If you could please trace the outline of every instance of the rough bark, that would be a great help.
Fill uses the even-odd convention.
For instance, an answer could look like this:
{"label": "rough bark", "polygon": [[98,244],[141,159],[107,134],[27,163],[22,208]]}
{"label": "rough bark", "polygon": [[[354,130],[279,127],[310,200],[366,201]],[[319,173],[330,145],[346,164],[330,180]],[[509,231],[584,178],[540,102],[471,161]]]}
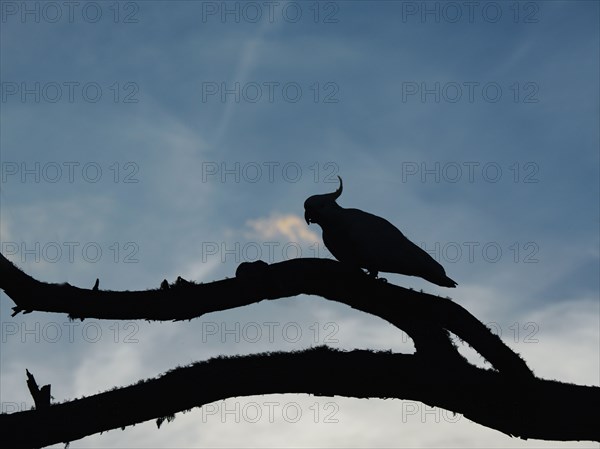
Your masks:
{"label": "rough bark", "polygon": [[[274,353],[214,359],[171,371],[156,379],[37,410],[0,415],[0,424],[5,431],[2,439],[10,447],[36,447],[75,440],[96,433],[153,419],[160,420],[177,412],[226,398],[273,393],[296,393],[363,398],[392,398],[416,400],[462,414],[473,421],[513,436],[551,440],[600,440],[598,427],[600,388],[566,384],[536,378],[522,359],[465,309],[451,300],[410,290],[374,279],[334,261],[321,259],[298,259],[270,265],[260,262],[239,265],[235,278],[203,284],[195,284],[180,280],[156,290],[115,292],[40,282],[24,273],[0,254],[0,286],[15,302],[15,313],[33,311],[66,313],[75,318],[174,320],[191,319],[213,311],[229,309],[264,300],[307,294],[318,295],[383,318],[408,333],[414,339],[416,354],[410,355],[355,350],[347,352],[324,348],[288,353]],[[491,363],[493,371],[474,367],[461,357],[449,338],[448,330],[462,338]]]}

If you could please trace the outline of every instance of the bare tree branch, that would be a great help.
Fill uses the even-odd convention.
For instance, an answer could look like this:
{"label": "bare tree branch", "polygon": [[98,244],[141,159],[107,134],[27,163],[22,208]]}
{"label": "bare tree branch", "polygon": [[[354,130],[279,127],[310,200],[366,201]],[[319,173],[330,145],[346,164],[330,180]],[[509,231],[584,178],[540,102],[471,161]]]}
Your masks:
{"label": "bare tree branch", "polygon": [[263,262],[244,263],[239,266],[235,278],[203,284],[175,283],[168,288],[143,291],[108,291],[83,289],[65,284],[50,284],[38,281],[22,272],[0,254],[0,286],[16,303],[16,310],[68,313],[71,318],[179,320],[196,318],[206,313],[238,307],[265,300],[308,294],[318,295],[382,318],[406,332],[413,340],[418,353],[436,358],[454,358],[460,356],[448,337],[447,331],[452,332],[472,346],[498,370],[508,375],[531,376],[531,371],[522,359],[509,348],[481,322],[459,305],[448,299],[407,289],[369,277],[359,270],[354,270],[334,260],[309,258],[295,259],[270,265]]}
{"label": "bare tree branch", "polygon": [[359,398],[396,398],[421,401],[431,406],[437,406],[462,414],[470,420],[513,436],[555,440],[600,440],[600,430],[597,423],[600,389],[531,378],[523,379],[509,378],[491,370],[484,370],[462,363],[433,365],[419,356],[359,350],[346,352],[324,347],[290,353],[271,353],[214,359],[171,371],[157,378],[130,386],[61,404],[54,404],[45,409],[0,415],[5,447],[37,447],[76,440],[85,436],[166,416],[226,398],[277,393],[306,393],[321,396],[341,396]]}
{"label": "bare tree branch", "polygon": [[[600,432],[597,427],[600,388],[565,384],[536,378],[522,359],[465,309],[451,300],[407,289],[374,279],[335,261],[323,259],[297,259],[270,265],[263,262],[242,263],[233,278],[199,285],[179,279],[172,284],[165,283],[157,290],[122,292],[82,289],[65,284],[48,284],[29,277],[0,254],[0,286],[15,302],[15,313],[35,311],[66,313],[75,318],[171,320],[191,319],[213,311],[229,309],[261,301],[304,294],[319,295],[382,318],[405,331],[414,339],[416,355],[393,354],[389,352],[354,351],[346,352],[323,348],[290,353],[277,353],[214,359],[171,371],[158,378],[108,392],[37,410],[0,415],[0,424],[10,432],[8,445],[34,447],[75,440],[88,435],[153,419],[159,422],[177,412],[230,397],[278,393],[307,393],[315,395],[412,399],[460,413],[473,421],[514,436],[554,440],[600,440]],[[461,357],[449,338],[449,331],[463,339],[491,363],[495,370],[475,368]]]}

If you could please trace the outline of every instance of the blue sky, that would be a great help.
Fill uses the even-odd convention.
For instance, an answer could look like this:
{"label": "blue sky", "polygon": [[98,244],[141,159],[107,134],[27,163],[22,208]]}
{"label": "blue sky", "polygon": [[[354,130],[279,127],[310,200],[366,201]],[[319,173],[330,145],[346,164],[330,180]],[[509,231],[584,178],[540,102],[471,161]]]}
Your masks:
{"label": "blue sky", "polygon": [[[331,257],[322,244],[320,228],[303,222],[303,202],[308,196],[335,190],[337,174],[344,178],[344,192],[338,203],[384,216],[439,260],[459,286],[452,292],[412,277],[385,275],[390,282],[452,297],[485,323],[490,323],[541,377],[592,385],[600,384],[599,265],[599,5],[588,1],[480,2],[470,8],[462,2],[161,2],[1,2],[1,93],[0,131],[2,172],[0,218],[2,252],[21,268],[41,280],[91,287],[98,276],[103,289],[148,289],[179,276],[203,282],[232,277],[239,262],[259,257],[270,263],[298,256]],[[188,323],[102,322],[93,320],[70,325],[65,315],[9,315],[13,302],[1,292],[0,313],[2,327],[0,389],[3,412],[32,406],[25,382],[25,367],[51,387],[57,401],[77,397],[154,376],[177,365],[218,355],[307,348],[314,344],[412,351],[411,344],[402,333],[382,321],[314,297],[287,299],[209,315]],[[285,395],[234,399],[183,415],[158,430],[153,422],[76,441],[71,447],[229,446],[538,447],[557,443],[519,441],[419,403]],[[280,414],[271,422],[266,416],[268,401],[276,401],[280,410],[299,406],[304,418],[295,423]],[[257,422],[234,409],[247,410],[256,402],[263,413]],[[262,338],[252,338],[253,323],[258,323]],[[268,338],[268,323],[278,323],[272,339]],[[298,342],[286,332],[302,331]],[[338,422],[323,422],[329,411]]]}

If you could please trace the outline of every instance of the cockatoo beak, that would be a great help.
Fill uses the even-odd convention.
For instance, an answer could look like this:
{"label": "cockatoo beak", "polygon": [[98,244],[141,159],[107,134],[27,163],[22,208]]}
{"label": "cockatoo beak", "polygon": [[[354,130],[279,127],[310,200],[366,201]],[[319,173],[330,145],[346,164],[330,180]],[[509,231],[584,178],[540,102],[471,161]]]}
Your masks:
{"label": "cockatoo beak", "polygon": [[308,225],[310,225],[311,221],[310,217],[307,211],[305,211],[304,217],[307,224]]}

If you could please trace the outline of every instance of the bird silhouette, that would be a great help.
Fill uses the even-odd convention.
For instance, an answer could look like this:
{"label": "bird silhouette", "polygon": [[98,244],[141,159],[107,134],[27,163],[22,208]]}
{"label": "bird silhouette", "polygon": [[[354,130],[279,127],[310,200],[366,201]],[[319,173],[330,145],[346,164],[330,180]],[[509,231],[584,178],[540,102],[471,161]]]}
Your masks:
{"label": "bird silhouette", "polygon": [[99,278],[97,278],[93,287],[92,290],[97,291],[99,290]]}
{"label": "bird silhouette", "polygon": [[458,284],[447,276],[443,267],[421,248],[412,242],[397,228],[385,219],[358,209],[347,209],[338,205],[336,201],[342,193],[343,187],[342,179],[338,176],[341,185],[335,192],[311,196],[304,202],[306,224],[315,223],[322,227],[323,242],[332,255],[340,262],[366,269],[372,277],[377,277],[378,272],[387,272],[420,277],[440,286],[453,288]]}

